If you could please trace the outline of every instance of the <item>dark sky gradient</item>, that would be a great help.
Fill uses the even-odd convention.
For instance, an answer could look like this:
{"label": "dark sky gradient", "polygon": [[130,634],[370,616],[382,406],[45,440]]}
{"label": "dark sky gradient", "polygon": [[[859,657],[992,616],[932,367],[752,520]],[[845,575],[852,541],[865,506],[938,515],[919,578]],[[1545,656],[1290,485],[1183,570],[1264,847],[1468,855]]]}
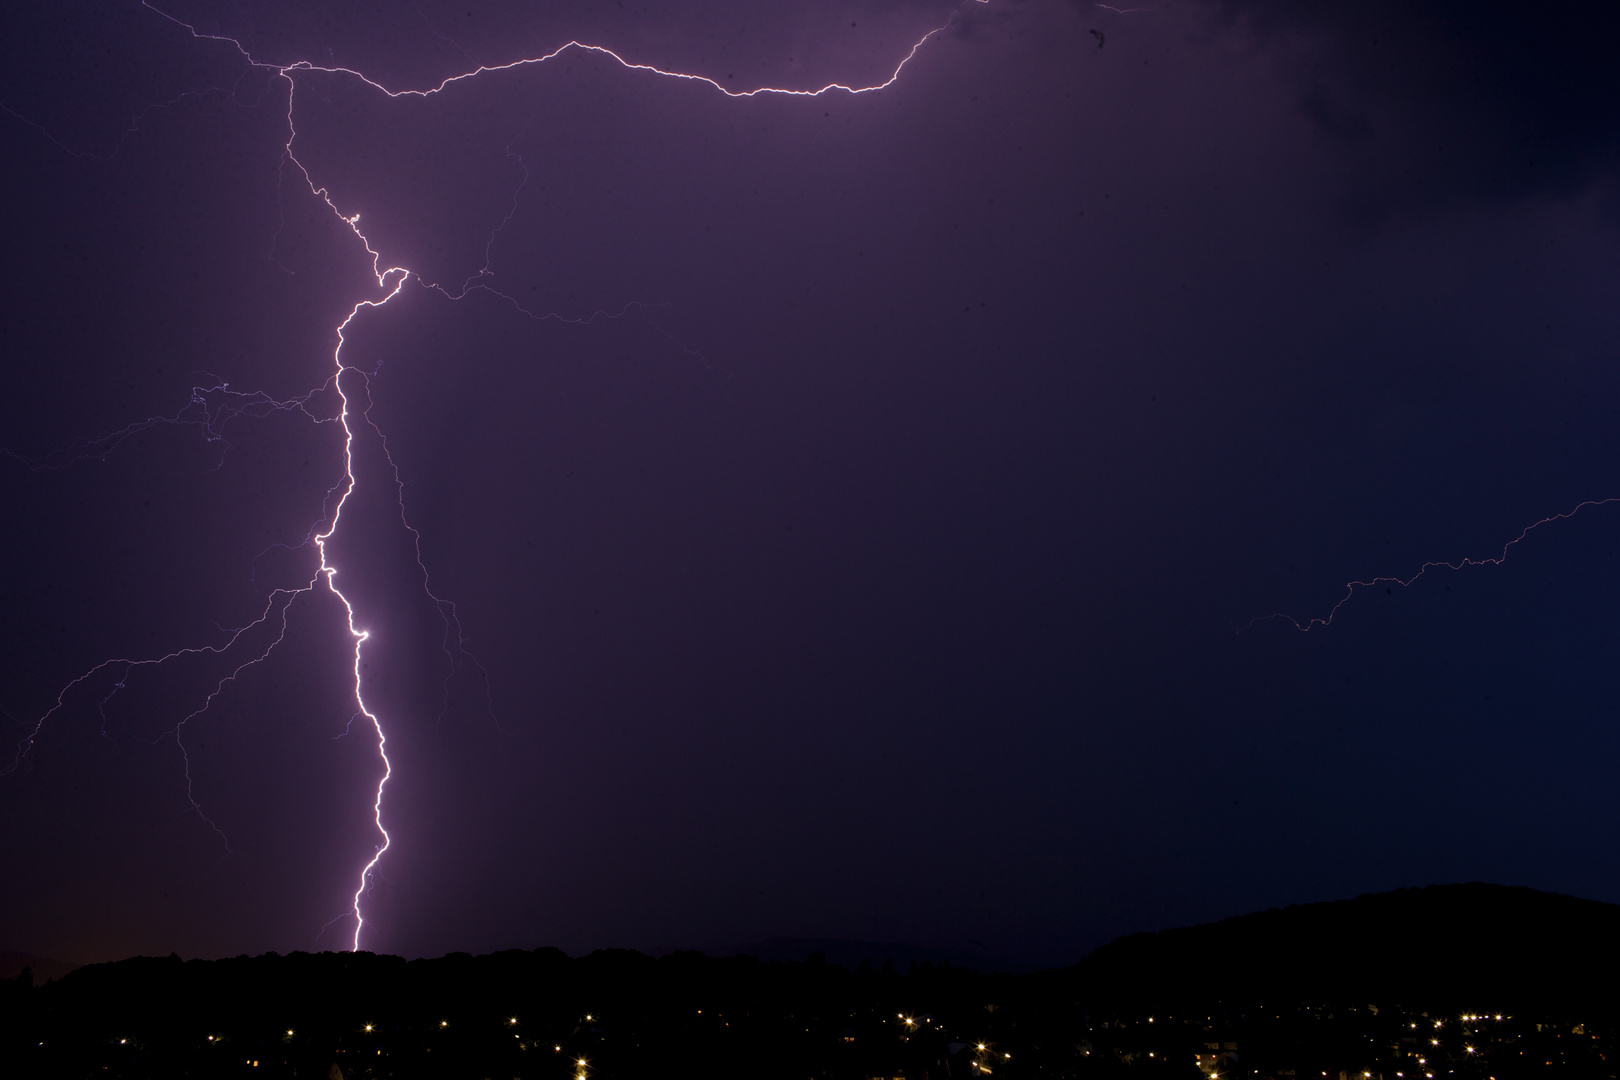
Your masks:
{"label": "dark sky gradient", "polygon": [[[366,947],[412,955],[515,946],[706,946],[778,935],[899,940],[1061,963],[1116,934],[1400,886],[1478,878],[1620,901],[1620,739],[1614,693],[1620,503],[1533,532],[1502,567],[1431,573],[1409,589],[1366,589],[1310,634],[1263,615],[1326,616],[1350,579],[1414,573],[1426,560],[1492,557],[1529,523],[1620,492],[1620,223],[1614,180],[1620,129],[1619,15],[1595,2],[1540,17],[1506,4],[1180,2],[1123,15],[1068,0],[836,3],[287,3],[175,5],[201,31],[235,37],[261,63],[344,65],[400,90],[584,40],[739,88],[880,82],[928,29],[954,18],[881,93],[738,99],[581,53],[460,83],[434,98],[389,98],[350,76],[294,72],[294,153],[385,257],[421,275],[349,328],[345,389],[372,408],[355,444],[356,491],[330,549],[368,640],[366,679],[396,767],[383,809],[394,840],[369,899]],[[323,385],[344,314],[378,292],[362,245],[284,160],[287,82],[132,2],[93,15],[40,1],[8,12],[0,76],[6,183],[0,505],[6,506],[0,694],[8,754],[74,677],[104,660],[218,643],[316,565],[306,540],[344,463],[331,390],[294,409],[146,427],[113,447],[100,434],[185,409],[193,385],[287,399]],[[173,730],[223,674],[270,642],[249,634],[237,651],[77,685],[0,791],[0,945],[76,960],[343,947],[354,877],[371,852],[375,741],[353,715],[342,606],[319,591],[291,604],[285,639],[185,728],[195,798],[229,842],[191,811]],[[427,593],[400,497],[436,595],[456,603],[464,653]]]}

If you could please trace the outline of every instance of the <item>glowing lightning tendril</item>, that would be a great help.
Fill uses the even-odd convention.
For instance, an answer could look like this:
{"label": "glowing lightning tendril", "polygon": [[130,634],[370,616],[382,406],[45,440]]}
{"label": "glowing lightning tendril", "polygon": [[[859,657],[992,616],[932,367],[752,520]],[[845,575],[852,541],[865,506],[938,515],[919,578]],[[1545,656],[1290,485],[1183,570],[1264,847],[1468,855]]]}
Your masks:
{"label": "glowing lightning tendril", "polygon": [[1366,580],[1354,580],[1346,583],[1344,596],[1323,616],[1311,617],[1303,621],[1283,613],[1258,617],[1239,629],[1240,633],[1263,621],[1275,619],[1285,620],[1301,632],[1330,626],[1340,610],[1354,597],[1358,589],[1375,587],[1380,585],[1410,587],[1432,570],[1444,569],[1457,571],[1470,567],[1501,566],[1507,559],[1511,549],[1528,538],[1533,531],[1541,527],[1570,519],[1583,510],[1620,502],[1620,496],[1583,501],[1567,511],[1543,518],[1523,528],[1519,534],[1505,543],[1498,555],[1480,558],[1466,557],[1456,561],[1431,560],[1424,563],[1409,577],[1379,576]]}

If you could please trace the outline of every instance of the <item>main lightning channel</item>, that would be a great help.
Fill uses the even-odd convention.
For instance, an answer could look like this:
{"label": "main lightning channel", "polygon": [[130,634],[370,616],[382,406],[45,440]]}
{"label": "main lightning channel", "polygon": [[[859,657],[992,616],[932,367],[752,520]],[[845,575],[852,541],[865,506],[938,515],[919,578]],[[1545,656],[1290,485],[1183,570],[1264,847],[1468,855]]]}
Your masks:
{"label": "main lightning channel", "polygon": [[337,584],[337,568],[328,559],[327,544],[339,526],[343,510],[356,485],[353,466],[353,431],[349,423],[350,400],[342,385],[343,364],[342,350],[348,326],[362,309],[381,307],[398,294],[409,276],[404,270],[390,270],[395,279],[392,289],[382,299],[357,302],[337,329],[338,344],[334,352],[334,381],[341,403],[339,418],[344,430],[345,487],[335,506],[328,529],[312,538],[320,556],[319,575],[324,577],[329,590],[345,607],[347,627],[354,643],[353,662],[355,700],[360,712],[371,724],[377,736],[378,753],[383,765],[383,773],[378,782],[373,803],[374,822],[382,840],[361,871],[352,902],[352,911],[355,921],[351,948],[358,952],[364,923],[361,901],[374,870],[392,843],[382,819],[382,799],[393,768],[386,752],[387,739],[380,720],[365,704],[362,670],[362,648],[370,633],[356,626],[353,605]]}
{"label": "main lightning channel", "polygon": [[[661,77],[706,84],[728,98],[749,98],[765,95],[813,98],[836,92],[855,95],[880,91],[894,84],[925,44],[951,26],[960,12],[972,4],[988,4],[990,0],[963,0],[948,19],[916,40],[885,79],[869,85],[858,86],[832,81],[817,89],[801,89],[764,86],[744,91],[730,89],[709,76],[667,69],[650,64],[635,62],[606,47],[573,40],[539,56],[524,58],[500,65],[481,65],[472,70],[448,77],[436,85],[425,88],[393,89],[355,69],[337,66],[321,66],[308,61],[279,64],[260,61],[237,39],[230,36],[205,32],[156,6],[151,0],[141,0],[142,6],[188,32],[194,39],[229,44],[249,67],[264,71],[287,82],[287,139],[284,145],[284,161],[293,164],[303,176],[311,194],[323,201],[336,217],[345,223],[371,257],[372,273],[383,294],[380,298],[357,301],[336,329],[337,344],[333,354],[334,369],[329,384],[288,402],[275,402],[262,395],[251,396],[233,414],[242,416],[264,408],[280,409],[297,408],[309,413],[308,405],[311,398],[327,385],[336,389],[341,405],[337,419],[343,429],[343,476],[331,491],[341,490],[323,531],[318,525],[308,536],[319,554],[319,568],[307,585],[296,589],[280,589],[273,591],[260,618],[231,634],[223,645],[183,649],[147,660],[109,660],[95,666],[64,686],[51,708],[41,716],[20,745],[16,759],[7,771],[17,767],[37,740],[45,724],[65,707],[67,695],[103,672],[122,667],[122,673],[109,697],[121,690],[129,671],[136,667],[160,665],[180,657],[205,653],[219,655],[226,653],[249,631],[270,622],[273,612],[281,617],[279,631],[270,643],[255,656],[235,666],[205,698],[201,706],[184,717],[172,732],[184,758],[186,749],[181,741],[181,731],[186,723],[206,712],[226,687],[246,670],[267,658],[285,637],[287,609],[296,598],[312,591],[318,581],[324,580],[325,587],[344,607],[347,627],[353,644],[352,663],[355,704],[376,733],[378,754],[382,769],[373,798],[373,820],[380,841],[359,874],[350,905],[355,925],[350,947],[358,952],[366,924],[361,903],[371,884],[377,867],[393,841],[383,821],[383,802],[386,787],[393,774],[392,764],[387,753],[387,739],[381,717],[366,704],[362,661],[364,645],[371,633],[358,625],[355,606],[339,584],[339,569],[329,556],[328,545],[340,527],[343,513],[358,484],[354,467],[354,429],[352,425],[353,406],[343,383],[344,374],[351,374],[364,378],[365,371],[345,367],[342,352],[346,331],[363,310],[383,307],[399,295],[407,281],[414,277],[426,287],[436,290],[450,299],[460,299],[475,287],[512,301],[488,285],[487,248],[485,269],[467,281],[457,293],[437,283],[427,281],[409,268],[397,266],[383,268],[381,255],[359,226],[359,214],[343,214],[326,187],[319,185],[292,148],[297,137],[295,118],[297,90],[296,74],[306,72],[352,77],[390,98],[431,96],[456,83],[482,76],[549,62],[571,51],[592,53],[612,59],[627,70]],[[183,413],[173,418],[160,417],[137,423],[121,431],[75,448],[68,460],[104,457],[129,435],[152,424],[192,422],[182,419]],[[186,758],[187,796],[198,816],[219,831],[191,795],[190,761]],[[444,614],[448,602],[432,594],[418,547],[418,562],[424,573],[423,585]],[[401,494],[400,510],[402,523],[415,536],[417,532],[406,518]],[[212,421],[201,425],[212,439],[219,429]],[[216,392],[229,391],[224,383],[209,389]],[[375,424],[363,410],[361,416],[375,429]],[[384,445],[384,453],[392,466],[394,461]],[[200,391],[193,391],[193,403],[197,403]],[[455,605],[448,605],[453,618]],[[36,468],[45,462],[31,463]]]}
{"label": "main lightning channel", "polygon": [[[381,268],[381,255],[359,227],[359,214],[343,215],[326,187],[319,185],[292,149],[297,136],[295,120],[296,71],[350,76],[389,97],[429,97],[458,82],[480,76],[546,63],[573,49],[609,57],[628,70],[706,84],[729,98],[748,98],[766,93],[814,98],[837,90],[851,95],[879,91],[893,84],[906,66],[929,40],[950,26],[949,20],[918,39],[884,81],[859,87],[833,82],[814,90],[762,87],[749,91],[731,91],[713,78],[632,62],[610,49],[573,40],[547,53],[501,65],[482,65],[472,71],[450,77],[428,89],[394,90],[348,67],[325,67],[306,62],[272,66],[256,61],[237,40],[202,33],[143,0],[143,5],[181,25],[197,38],[230,41],[251,65],[271,68],[288,83],[288,138],[284,146],[285,157],[299,169],[311,193],[319,198],[347,225],[371,257],[373,274],[379,286],[389,290],[381,299],[357,302],[339,327],[333,379],[342,403],[339,419],[344,431],[344,489],[326,532],[313,537],[320,554],[320,571],[329,589],[345,607],[348,629],[354,640],[355,702],[375,731],[383,770],[373,799],[373,821],[382,841],[361,871],[352,900],[354,923],[352,949],[358,952],[365,923],[361,903],[376,867],[392,843],[382,817],[383,796],[393,768],[386,752],[387,739],[380,719],[364,702],[361,667],[363,645],[370,634],[356,627],[354,607],[336,584],[337,568],[328,561],[326,544],[336,532],[344,505],[356,486],[352,460],[353,433],[349,420],[351,403],[340,382],[345,369],[341,356],[345,330],[362,309],[385,307],[412,276],[451,299],[459,299],[471,290],[467,284],[454,296],[440,284],[426,281],[406,267]],[[414,536],[416,531],[405,518],[401,519]],[[967,0],[984,5],[989,0]],[[483,271],[472,280],[481,282]]]}

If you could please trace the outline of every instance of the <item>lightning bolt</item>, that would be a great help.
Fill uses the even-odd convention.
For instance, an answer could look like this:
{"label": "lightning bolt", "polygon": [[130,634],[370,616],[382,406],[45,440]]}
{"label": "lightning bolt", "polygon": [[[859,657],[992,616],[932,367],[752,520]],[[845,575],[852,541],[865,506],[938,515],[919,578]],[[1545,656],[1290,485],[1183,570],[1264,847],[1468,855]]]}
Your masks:
{"label": "lightning bolt", "polygon": [[[282,65],[257,60],[237,38],[205,32],[145,0],[141,6],[200,40],[233,47],[244,64],[285,82],[287,89],[287,133],[282,163],[294,165],[309,189],[346,226],[371,258],[371,270],[382,296],[355,302],[337,328],[332,374],[321,386],[292,399],[278,400],[259,392],[239,392],[221,380],[193,388],[188,404],[174,415],[150,417],[43,458],[29,459],[4,451],[34,469],[62,468],[81,460],[103,460],[130,437],[157,426],[193,427],[219,448],[213,469],[222,466],[229,447],[223,433],[226,422],[297,409],[316,423],[338,422],[344,434],[342,477],[328,493],[331,514],[311,529],[306,540],[319,555],[318,569],[303,586],[272,590],[258,618],[230,632],[221,644],[189,647],[145,659],[116,658],[103,661],[67,683],[19,743],[2,776],[19,768],[51,719],[64,710],[71,694],[104,676],[113,677],[112,689],[100,700],[101,710],[123,689],[131,672],[194,658],[224,658],[242,645],[249,655],[216,680],[201,702],[169,731],[183,758],[187,798],[195,814],[224,836],[193,795],[190,761],[183,739],[185,725],[204,714],[241,674],[265,660],[286,637],[288,611],[295,601],[322,586],[342,604],[352,645],[353,701],[374,732],[381,771],[372,800],[372,818],[379,841],[358,874],[348,915],[353,919],[352,949],[358,951],[366,925],[362,905],[379,864],[393,842],[382,815],[385,791],[393,772],[382,718],[367,705],[361,658],[370,632],[363,628],[328,550],[358,483],[354,465],[355,424],[362,421],[382,436],[366,409],[357,410],[344,380],[368,378],[363,370],[346,366],[342,355],[346,331],[362,312],[387,306],[412,278],[454,301],[477,289],[494,294],[534,318],[562,318],[552,314],[539,316],[490,286],[489,253],[496,237],[514,215],[528,169],[514,192],[511,212],[492,232],[485,248],[485,266],[455,289],[426,280],[406,266],[382,266],[382,256],[360,228],[360,215],[343,213],[326,187],[318,185],[295,152],[297,75],[315,73],[352,78],[391,98],[429,97],[463,81],[550,62],[572,51],[610,58],[629,72],[704,84],[730,99],[772,95],[811,98],[833,93],[856,95],[881,91],[897,82],[906,66],[930,40],[952,26],[962,9],[990,0],[965,0],[946,21],[917,39],[884,80],[863,87],[833,81],[815,90],[762,86],[747,91],[732,90],[710,77],[632,61],[609,48],[572,40],[544,54],[499,65],[482,65],[424,89],[393,89],[355,69],[298,61]],[[434,594],[421,556],[419,535],[407,518],[397,469],[383,439],[384,456],[393,469],[402,525],[412,534],[423,587],[446,621],[446,643],[454,632],[457,650],[467,657],[454,605]],[[73,150],[36,123],[7,106],[0,107],[75,157],[95,156]],[[340,403],[335,417],[321,415],[312,403],[329,388]],[[141,117],[158,106],[149,106],[130,123],[109,158],[137,133]],[[255,649],[250,646],[261,630],[269,640]]]}
{"label": "lightning bolt", "polygon": [[1521,532],[1506,542],[1498,554],[1481,558],[1465,557],[1457,561],[1433,560],[1425,562],[1411,576],[1379,576],[1364,580],[1353,580],[1346,583],[1344,596],[1323,616],[1310,617],[1303,621],[1281,612],[1257,617],[1238,629],[1239,634],[1263,621],[1284,620],[1302,633],[1330,626],[1340,610],[1354,598],[1358,590],[1382,586],[1408,588],[1433,570],[1459,571],[1471,567],[1497,567],[1506,562],[1512,549],[1524,541],[1537,529],[1571,519],[1584,510],[1620,502],[1620,496],[1583,501],[1567,511],[1543,518],[1524,527]]}

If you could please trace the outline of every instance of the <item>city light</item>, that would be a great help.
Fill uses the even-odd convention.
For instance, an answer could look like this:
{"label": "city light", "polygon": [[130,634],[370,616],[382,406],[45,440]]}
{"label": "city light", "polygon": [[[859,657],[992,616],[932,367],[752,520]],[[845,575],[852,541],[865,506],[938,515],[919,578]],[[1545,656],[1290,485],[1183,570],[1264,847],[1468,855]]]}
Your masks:
{"label": "city light", "polygon": [[[1431,1028],[1428,1050],[1421,1051],[1416,1048],[1422,1045],[1421,1040],[1411,1036],[1406,1037],[1404,1046],[1388,1048],[1396,1051],[1397,1058],[1416,1062],[1420,1068],[1413,1076],[1419,1080],[1435,1080],[1440,1075],[1433,1070],[1443,1064],[1449,1068],[1457,1062],[1449,1057],[1431,1067],[1425,1054],[1441,1052],[1443,1042]],[[997,1057],[1006,1068],[1010,1068],[1012,1054],[1008,1051],[992,1051],[993,1044],[987,1041],[965,1042],[965,1047],[975,1052],[968,1056],[969,1070],[973,1075],[991,1075]],[[1221,1046],[1229,1051],[1233,1049],[1232,1045],[1217,1042],[1206,1044],[1209,1048],[1197,1054],[1196,1070],[1199,1075],[1197,1080],[1230,1080],[1238,1075],[1237,1069],[1231,1075],[1221,1071],[1221,1067],[1229,1055],[1221,1053]],[[899,1039],[904,1042],[924,1027],[946,1029],[946,1025],[941,1024],[929,1013],[918,1014],[900,1011],[895,1014],[896,1018],[903,1026]],[[567,1080],[597,1080],[598,1072],[587,1056],[579,1055],[577,1047],[571,1050],[570,1069],[559,1075]],[[1404,1072],[1391,1070],[1377,1073],[1367,1068],[1358,1075],[1353,1072],[1340,1072],[1339,1077],[1351,1076],[1359,1080],[1375,1080],[1376,1076],[1383,1075],[1395,1080],[1408,1080]],[[1447,1055],[1455,1053],[1455,1049],[1461,1049],[1466,1057],[1484,1060],[1487,1054],[1496,1050],[1467,1043],[1450,1050],[1442,1051]],[[1463,1035],[1470,1034],[1469,1027],[1473,1023],[1490,1021],[1493,1016],[1485,1014],[1458,1014],[1457,1019],[1463,1028]],[[1125,1060],[1148,1058],[1156,1068],[1159,1061],[1157,1049],[1149,1050],[1144,1048],[1133,1053],[1125,1054]],[[525,1050],[537,1049],[526,1036],[511,1030],[510,1037],[520,1042],[516,1048],[506,1043],[508,1050],[520,1049]],[[1427,1022],[1435,1028],[1443,1027],[1443,1023],[1434,1021],[1432,1016],[1422,1018],[1415,1023],[1408,1022],[1408,1028],[1421,1028]],[[367,1034],[380,1033],[382,1025],[375,1021],[361,1023],[361,1030]],[[520,1016],[510,1014],[503,1019],[509,1030],[518,1026],[524,1021]],[[204,1042],[221,1044],[228,1040],[224,1034],[205,1034]],[[107,1042],[122,1047],[134,1047],[135,1041],[125,1037]],[[1125,1028],[1149,1018],[1138,1016],[1133,1020],[1118,1021],[1118,1027]],[[440,1020],[436,1026],[431,1026],[426,1030],[448,1030],[449,1021],[446,1016]],[[1076,1048],[1083,1056],[1093,1056],[1090,1043],[1082,1043]],[[297,1029],[289,1028],[284,1030],[285,1041],[290,1043],[297,1033]],[[595,1014],[573,1014],[582,1021],[596,1022]],[[367,1047],[380,1056],[383,1051],[374,1048],[383,1044],[380,1040]],[[1585,1034],[1584,1030],[1578,1025],[1570,1025],[1576,1036]],[[468,1030],[468,1036],[477,1037],[477,1021]],[[1023,1068],[1038,1066],[1038,1062],[1026,1059]],[[853,1035],[844,1035],[842,1041],[849,1042],[856,1041]],[[559,1042],[552,1047],[560,1055],[563,1049]],[[253,1067],[261,1063],[248,1059],[244,1064]],[[1333,1074],[1329,1072],[1322,1072],[1322,1080],[1328,1080]],[[311,1038],[320,1041],[324,1037],[317,1031]],[[957,1051],[964,1049],[964,1043],[955,1043],[954,1047]],[[1209,1027],[1210,1037],[1216,1037],[1215,1027]],[[1167,1055],[1167,1062],[1176,1058],[1177,1054],[1171,1053]],[[442,1050],[436,1047],[432,1052],[436,1058]],[[1554,1030],[1553,1025],[1547,1025],[1547,1030]],[[1024,1051],[1023,1056],[1028,1059],[1029,1054]],[[721,1014],[715,1013],[717,1019],[722,1018]],[[1172,1018],[1172,1028],[1176,1024]],[[805,1028],[807,1033],[812,1029]]]}

